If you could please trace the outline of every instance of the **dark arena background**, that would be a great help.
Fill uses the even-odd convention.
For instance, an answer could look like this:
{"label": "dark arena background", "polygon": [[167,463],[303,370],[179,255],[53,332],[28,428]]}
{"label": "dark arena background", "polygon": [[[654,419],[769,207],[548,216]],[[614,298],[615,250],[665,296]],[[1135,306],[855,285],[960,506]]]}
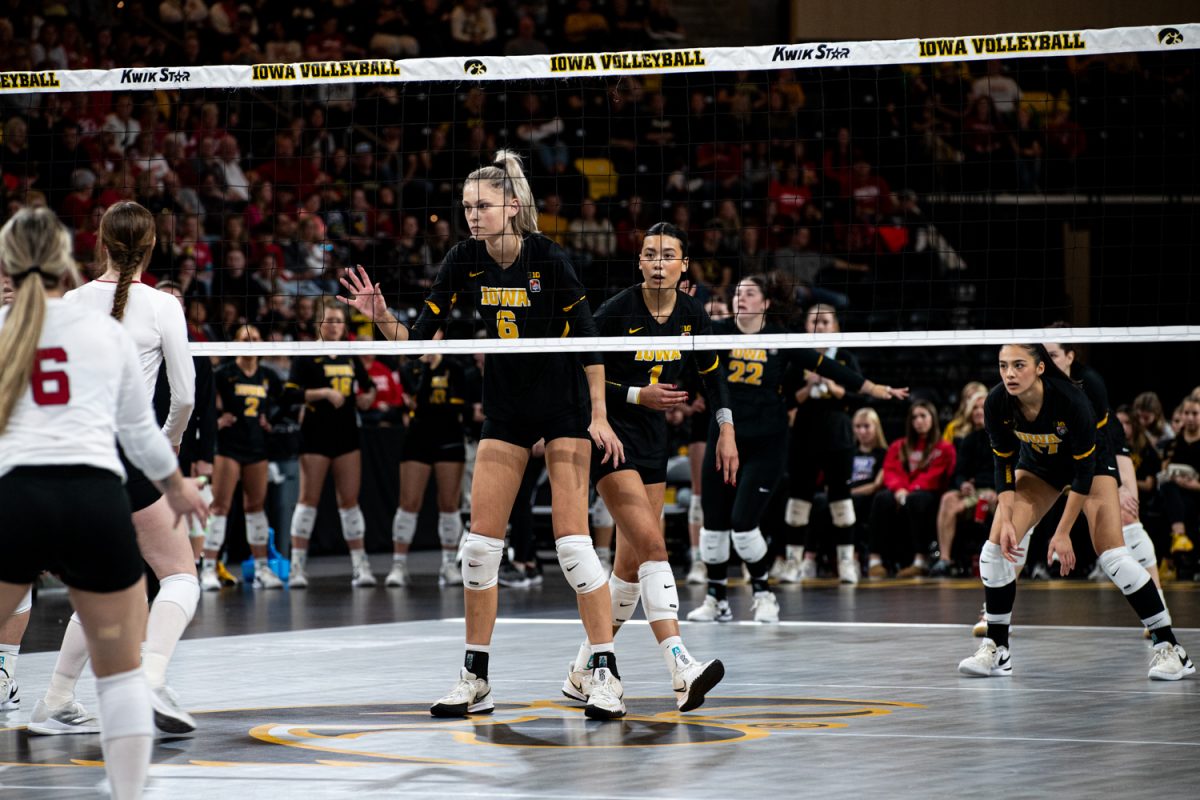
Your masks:
{"label": "dark arena background", "polygon": [[[121,2],[9,0],[0,11],[0,218],[45,205],[68,227],[85,281],[104,275],[98,223],[109,206],[132,199],[155,215],[156,242],[142,281],[180,297],[194,357],[214,367],[251,355],[284,386],[299,358],[351,356],[372,379],[355,383],[366,551],[373,585],[355,585],[333,480],[322,489],[303,587],[288,584],[305,402],[281,389],[265,399],[270,567],[282,588],[256,582],[240,492],[235,493],[219,563],[171,663],[168,683],[198,723],[194,733],[155,739],[147,796],[341,797],[668,798],[778,793],[932,798],[982,791],[1014,797],[1195,797],[1200,714],[1196,679],[1148,681],[1152,645],[1095,554],[1082,516],[1071,536],[1080,564],[1066,577],[1047,554],[1054,518],[1035,528],[1012,619],[1012,676],[974,681],[956,668],[980,643],[972,634],[984,599],[979,562],[996,508],[990,447],[980,429],[984,393],[999,383],[998,348],[1010,342],[1065,343],[1107,386],[1107,425],[1123,427],[1137,479],[1136,500],[1180,644],[1200,653],[1200,175],[1200,23],[1186,4],[774,0],[350,0]],[[555,552],[549,480],[537,447],[511,515],[490,664],[495,713],[450,720],[428,714],[459,669],[465,613],[461,575],[438,541],[447,514],[469,532],[474,455],[481,432],[483,354],[636,351],[647,360],[733,353],[821,350],[881,385],[909,388],[909,399],[878,400],[801,373],[784,393],[792,421],[787,474],[778,474],[762,519],[780,620],[766,622],[738,557],[728,583],[731,622],[688,621],[707,597],[691,458],[708,430],[691,375],[688,401],[666,414],[670,439],[662,527],[677,585],[682,636],[697,657],[722,659],[726,675],[701,708],[682,714],[643,612],[616,639],[628,716],[596,722],[559,690],[584,633]],[[509,295],[456,297],[442,341],[390,343],[367,315],[342,303],[347,339],[322,340],[320,316],[360,266],[401,322],[417,321],[448,250],[468,238],[463,181],[504,147],[524,158],[539,228],[568,258],[592,310],[644,278],[638,260],[651,225],[671,222],[689,239],[688,284],[714,320],[727,317],[746,277],[769,284],[778,335],[507,339]],[[28,618],[0,630],[0,796],[33,799],[107,797],[99,735],[36,736],[25,728],[47,687],[71,609],[64,586],[44,575]],[[405,560],[393,555],[402,455],[438,391],[451,392],[466,470],[436,470],[418,497],[414,538]],[[826,464],[815,464],[804,404],[818,399],[875,429],[854,443],[850,532],[833,525]],[[817,483],[810,519],[794,527],[788,499],[801,468]],[[590,535],[606,569],[614,559],[612,517],[593,504]],[[940,440],[953,467],[911,483]],[[433,381],[430,353],[457,369],[454,391]],[[95,713],[94,679],[86,671],[77,698]],[[914,409],[934,412],[928,435],[912,433]],[[219,419],[212,393],[197,397],[197,415]],[[211,474],[212,452],[193,454],[195,475]],[[493,312],[502,338],[485,338]]]}

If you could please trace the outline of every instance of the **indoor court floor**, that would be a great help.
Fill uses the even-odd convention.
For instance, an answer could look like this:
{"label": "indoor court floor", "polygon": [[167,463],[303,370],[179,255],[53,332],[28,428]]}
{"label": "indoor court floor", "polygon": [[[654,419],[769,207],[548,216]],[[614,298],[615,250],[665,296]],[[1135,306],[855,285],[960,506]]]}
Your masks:
{"label": "indoor court floor", "polygon": [[[318,560],[311,590],[264,593],[235,588],[204,595],[194,623],[171,664],[170,683],[200,723],[195,735],[157,741],[147,797],[184,798],[486,797],[491,798],[682,798],[779,795],[941,798],[983,793],[1003,797],[1118,797],[1197,798],[1200,755],[1200,675],[1173,684],[1148,681],[1149,649],[1125,602],[1113,586],[1079,581],[1024,584],[1016,599],[1012,678],[973,679],[959,676],[955,665],[977,647],[969,632],[983,594],[976,580],[865,583],[854,589],[825,581],[780,589],[783,623],[684,624],[683,637],[694,656],[724,660],[727,676],[699,711],[676,713],[668,676],[648,626],[633,622],[616,639],[629,716],[618,722],[592,722],[558,690],[582,636],[570,591],[552,566],[542,587],[503,591],[490,668],[497,713],[465,720],[431,719],[427,706],[452,686],[460,662],[463,632],[461,590],[438,591],[432,562],[414,556],[415,585],[405,589],[350,589],[347,558]],[[67,608],[65,595],[45,594],[38,604],[19,665],[24,710],[0,717],[0,797],[39,799],[105,797],[98,736],[29,737],[22,724],[49,678]],[[1178,583],[1166,593],[1183,643],[1200,655],[1200,584]],[[748,589],[730,589],[736,613],[749,616]],[[703,587],[680,586],[685,612],[701,600]],[[80,683],[80,699],[96,708],[91,674]]]}

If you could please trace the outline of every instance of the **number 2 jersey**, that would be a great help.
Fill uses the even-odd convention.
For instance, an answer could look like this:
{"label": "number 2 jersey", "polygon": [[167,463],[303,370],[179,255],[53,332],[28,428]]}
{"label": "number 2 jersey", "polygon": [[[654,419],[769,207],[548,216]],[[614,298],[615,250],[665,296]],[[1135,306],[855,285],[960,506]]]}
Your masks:
{"label": "number 2 jersey", "polygon": [[728,391],[722,377],[719,351],[689,351],[687,336],[705,335],[711,332],[712,325],[700,301],[685,293],[677,292],[675,306],[669,317],[660,324],[645,305],[641,284],[622,291],[604,303],[596,312],[596,324],[601,336],[680,336],[680,346],[676,349],[604,353],[608,422],[623,444],[627,461],[660,468],[666,463],[668,446],[668,429],[664,412],[628,402],[629,389],[658,383],[678,385],[687,367],[693,366],[704,382],[705,394],[713,408],[729,407]]}
{"label": "number 2 jersey", "polygon": [[[116,451],[115,437],[130,460],[152,479],[164,479],[174,471],[177,462],[170,445],[153,416],[138,356],[131,338],[116,320],[87,306],[51,297],[47,302],[45,318],[30,383],[17,400],[4,432],[0,434],[0,475],[24,466],[86,465],[106,470],[124,478],[125,473]],[[8,319],[8,307],[0,309],[0,329]]]}
{"label": "number 2 jersey", "polygon": [[[732,349],[722,354],[725,368],[725,375],[738,441],[750,438],[777,436],[780,447],[786,447],[787,425],[787,405],[785,378],[798,380],[803,370],[813,371],[834,380],[851,392],[859,391],[866,380],[861,375],[809,348],[776,349],[748,347]],[[712,332],[718,335],[743,335],[733,319],[713,323]],[[758,333],[765,334],[779,334],[789,332],[778,323],[770,322]],[[789,367],[797,371],[789,375]]]}
{"label": "number 2 jersey", "polygon": [[[488,253],[484,242],[469,238],[448,251],[423,308],[409,335],[414,340],[428,340],[449,321],[452,310],[477,311],[490,338],[509,339],[540,337],[593,337],[597,332],[584,289],[565,251],[546,237],[537,233],[524,235],[518,259],[506,269],[499,266]],[[598,353],[536,353],[486,354],[484,367],[483,406],[486,418],[498,421],[553,418],[590,413],[590,398],[583,366],[602,363]]]}
{"label": "number 2 jersey", "polygon": [[1089,397],[1079,388],[1043,378],[1043,403],[1035,420],[1026,419],[1015,399],[1001,383],[991,389],[985,402],[985,427],[989,436],[996,466],[996,491],[1001,492],[1015,490],[1015,469],[1032,472],[1057,490],[1070,485],[1072,492],[1089,494],[1095,468],[1097,431]]}
{"label": "number 2 jersey", "polygon": [[270,370],[258,365],[253,374],[247,376],[234,360],[217,367],[214,373],[216,392],[220,400],[222,412],[231,414],[236,418],[232,425],[219,430],[217,434],[217,453],[248,464],[267,459],[267,433],[259,419],[266,417],[282,393],[278,377]]}

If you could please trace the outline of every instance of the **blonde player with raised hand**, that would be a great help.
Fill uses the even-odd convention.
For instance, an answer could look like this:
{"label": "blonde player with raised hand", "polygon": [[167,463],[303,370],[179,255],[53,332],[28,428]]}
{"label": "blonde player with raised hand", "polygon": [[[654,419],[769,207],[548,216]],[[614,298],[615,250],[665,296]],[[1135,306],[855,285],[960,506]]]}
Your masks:
{"label": "blonde player with raised hand", "polygon": [[120,485],[125,474],[113,441],[118,438],[127,456],[164,495],[164,513],[176,522],[187,513],[203,520],[207,510],[194,485],[182,477],[170,445],[153,418],[137,353],[129,335],[107,314],[62,299],[66,284],[76,278],[69,235],[48,209],[21,209],[0,231],[0,264],[17,285],[15,304],[0,311],[0,431],[0,535],[5,556],[0,562],[0,618],[11,614],[42,570],[50,570],[62,577],[79,616],[97,679],[102,753],[112,797],[122,800],[142,797],[153,739],[153,706],[139,654],[147,620],[142,560],[131,518],[129,498]]}

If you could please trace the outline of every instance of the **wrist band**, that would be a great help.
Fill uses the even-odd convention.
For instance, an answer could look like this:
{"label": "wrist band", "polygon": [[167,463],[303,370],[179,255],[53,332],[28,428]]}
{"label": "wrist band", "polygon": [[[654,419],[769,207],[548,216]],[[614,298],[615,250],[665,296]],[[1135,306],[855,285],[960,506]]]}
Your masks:
{"label": "wrist band", "polygon": [[731,409],[727,408],[719,408],[715,414],[715,419],[719,427],[721,424],[733,424],[733,417]]}
{"label": "wrist band", "polygon": [[635,386],[629,388],[627,394],[627,402],[631,404],[639,404],[640,388]]}

